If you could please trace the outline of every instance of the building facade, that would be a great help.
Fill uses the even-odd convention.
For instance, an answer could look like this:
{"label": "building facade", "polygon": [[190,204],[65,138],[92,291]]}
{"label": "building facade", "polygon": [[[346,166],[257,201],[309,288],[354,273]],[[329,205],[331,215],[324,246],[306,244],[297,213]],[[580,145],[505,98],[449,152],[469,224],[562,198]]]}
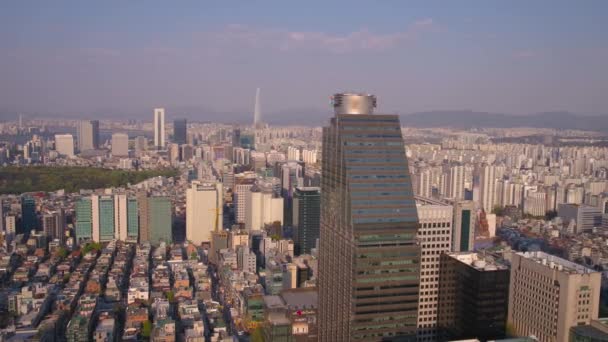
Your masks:
{"label": "building facade", "polygon": [[321,199],[320,188],[316,187],[297,187],[294,193],[293,204],[293,232],[295,253],[298,255],[303,254],[310,254],[312,249],[315,248],[320,235],[320,221]]}
{"label": "building facade", "polygon": [[319,341],[338,341],[415,339],[417,323],[420,251],[416,241],[418,220],[399,119],[398,115],[373,115],[376,99],[373,95],[350,94],[336,94],[333,98],[335,114],[329,127],[323,128],[323,138],[321,194],[321,230],[319,260]]}
{"label": "building facade", "polygon": [[154,145],[156,149],[160,150],[164,149],[165,145],[165,112],[164,108],[154,108]]}
{"label": "building facade", "polygon": [[601,288],[601,273],[561,258],[542,252],[527,252],[525,253],[514,253],[511,258],[511,268],[508,313],[508,323],[513,333],[519,336],[529,336],[533,335],[541,342],[568,342],[571,328],[580,325],[587,325],[598,318],[599,304]]}

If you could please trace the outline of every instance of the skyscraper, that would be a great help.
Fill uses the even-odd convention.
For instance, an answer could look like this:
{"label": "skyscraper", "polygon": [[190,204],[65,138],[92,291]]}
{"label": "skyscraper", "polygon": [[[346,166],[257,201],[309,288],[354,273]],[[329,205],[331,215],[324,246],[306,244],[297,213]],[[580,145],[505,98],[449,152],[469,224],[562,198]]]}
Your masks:
{"label": "skyscraper", "polygon": [[222,230],[223,206],[223,191],[221,183],[207,183],[193,182],[186,193],[186,239],[198,245],[202,243],[211,241],[211,236],[212,232]]}
{"label": "skyscraper", "polygon": [[174,122],[174,142],[181,145],[182,144],[186,144],[187,142],[187,121],[184,117],[184,119],[175,119]]}
{"label": "skyscraper", "polygon": [[77,130],[77,138],[78,148],[81,152],[83,151],[95,149],[99,148],[99,120],[83,120],[78,123]]}
{"label": "skyscraper", "polygon": [[164,108],[154,108],[154,145],[157,150],[164,149],[165,145],[165,112]]}
{"label": "skyscraper", "polygon": [[364,94],[337,94],[333,97],[334,115],[329,126],[323,129],[323,152],[321,190],[321,229],[319,263],[319,341],[340,341],[406,339],[415,340],[418,304],[420,251],[416,241],[418,220],[399,119],[398,115],[373,115],[377,98]]}
{"label": "skyscraper", "polygon": [[437,325],[438,297],[439,282],[437,276],[440,266],[439,260],[442,253],[450,252],[453,215],[453,207],[444,202],[422,197],[416,197],[417,211],[419,222],[418,238],[421,249],[420,294],[418,309],[418,341],[435,341],[439,340]]}
{"label": "skyscraper", "polygon": [[64,238],[65,220],[64,210],[62,209],[56,210],[58,211],[48,212],[43,215],[42,224],[43,222],[43,230],[49,239],[58,239],[63,242]]}
{"label": "skyscraper", "polygon": [[115,156],[128,156],[129,154],[129,139],[127,134],[121,133],[114,133],[112,136],[112,155]]}
{"label": "skyscraper", "polygon": [[254,127],[257,128],[261,128],[262,124],[261,117],[260,96],[260,88],[257,88],[256,91],[255,103],[254,110]]}
{"label": "skyscraper", "polygon": [[76,218],[75,223],[75,231],[76,241],[79,243],[83,241],[92,239],[93,222],[92,213],[92,202],[91,198],[82,198],[76,202],[75,209]]}
{"label": "skyscraper", "polygon": [[138,241],[139,230],[138,207],[137,198],[129,198],[127,201],[127,241],[134,242]]}
{"label": "skyscraper", "polygon": [[496,186],[497,180],[502,178],[504,174],[505,168],[504,166],[487,165],[482,168],[480,176],[480,199],[483,210],[487,213],[491,213],[495,205],[499,204],[498,196]]}
{"label": "skyscraper", "polygon": [[319,239],[320,229],[320,205],[321,201],[320,188],[316,187],[297,187],[294,193],[293,204],[293,210],[294,246],[296,254],[310,254],[312,249],[315,248],[317,239]]}
{"label": "skyscraper", "polygon": [[453,166],[450,168],[448,182],[448,196],[453,199],[460,200],[464,199],[465,175],[465,167],[460,165],[456,166]]}
{"label": "skyscraper", "polygon": [[173,218],[171,201],[168,197],[162,196],[153,196],[148,199],[150,226],[150,243],[157,244],[163,241],[170,244],[173,241],[172,234],[172,216]]}
{"label": "skyscraper", "polygon": [[22,214],[21,223],[21,233],[28,233],[32,230],[37,230],[39,225],[38,224],[38,220],[36,212],[36,203],[34,198],[28,195],[21,196],[21,216]]}

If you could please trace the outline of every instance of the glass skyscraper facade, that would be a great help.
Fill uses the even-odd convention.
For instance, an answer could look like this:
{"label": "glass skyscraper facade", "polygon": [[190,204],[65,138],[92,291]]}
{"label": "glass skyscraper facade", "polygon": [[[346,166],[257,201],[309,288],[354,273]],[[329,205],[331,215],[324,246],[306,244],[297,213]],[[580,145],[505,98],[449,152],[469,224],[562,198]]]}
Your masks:
{"label": "glass skyscraper facade", "polygon": [[21,233],[29,232],[32,230],[37,230],[39,225],[38,224],[38,220],[36,212],[36,203],[34,198],[30,196],[26,195],[21,197],[21,212],[22,216],[21,225]]}
{"label": "glass skyscraper facade", "polygon": [[320,228],[320,200],[321,202],[320,188],[316,187],[297,187],[294,192],[293,205],[294,246],[296,254],[310,254],[312,249],[316,247],[316,241],[319,237]]}
{"label": "glass skyscraper facade", "polygon": [[420,252],[416,240],[418,218],[398,115],[373,115],[376,98],[371,95],[349,94],[336,94],[333,98],[335,114],[329,127],[323,128],[323,152],[321,190],[321,228],[319,266],[319,341],[334,341],[415,340],[416,334],[419,282],[419,266]]}
{"label": "glass skyscraper facade", "polygon": [[128,240],[138,242],[139,228],[138,205],[136,198],[129,198],[127,204],[127,230]]}
{"label": "glass skyscraper facade", "polygon": [[162,196],[155,196],[148,198],[148,206],[150,243],[157,244],[162,240],[168,243],[172,242],[172,207],[171,201],[169,198]]}
{"label": "glass skyscraper facade", "polygon": [[187,120],[185,119],[175,119],[174,122],[174,142],[181,145],[182,144],[186,144],[187,142]]}
{"label": "glass skyscraper facade", "polygon": [[115,237],[115,215],[114,200],[112,196],[102,196],[99,200],[99,223],[100,241],[112,241]]}
{"label": "glass skyscraper facade", "polygon": [[90,198],[82,198],[76,202],[75,209],[76,216],[75,223],[75,230],[76,240],[79,241],[88,240],[92,239],[92,202]]}

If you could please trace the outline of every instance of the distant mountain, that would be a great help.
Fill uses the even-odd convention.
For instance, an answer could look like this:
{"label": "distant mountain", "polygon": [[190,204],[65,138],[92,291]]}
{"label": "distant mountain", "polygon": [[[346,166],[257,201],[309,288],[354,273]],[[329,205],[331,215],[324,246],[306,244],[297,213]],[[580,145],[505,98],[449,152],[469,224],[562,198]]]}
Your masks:
{"label": "distant mountain", "polygon": [[405,115],[401,115],[401,121],[403,125],[417,127],[447,127],[467,129],[470,128],[499,128],[528,127],[562,129],[576,129],[585,130],[604,131],[608,132],[608,115],[583,116],[567,112],[547,112],[528,115],[511,115],[496,113],[465,111],[431,111],[429,112],[421,112]]}

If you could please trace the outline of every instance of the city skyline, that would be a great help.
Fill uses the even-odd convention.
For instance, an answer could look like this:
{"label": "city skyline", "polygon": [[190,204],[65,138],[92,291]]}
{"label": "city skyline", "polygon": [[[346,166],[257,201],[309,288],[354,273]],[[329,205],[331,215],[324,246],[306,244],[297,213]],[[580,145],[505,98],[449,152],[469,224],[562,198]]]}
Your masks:
{"label": "city skyline", "polygon": [[[255,88],[264,88],[264,114],[295,117],[307,112],[325,112],[329,107],[328,92],[365,89],[384,96],[377,112],[402,114],[433,110],[470,110],[514,114],[525,114],[548,111],[568,111],[581,114],[608,114],[608,103],[603,94],[608,87],[608,76],[603,65],[608,55],[604,2],[586,2],[584,6],[563,2],[488,4],[473,1],[466,4],[412,3],[384,2],[370,7],[356,1],[345,7],[343,3],[301,5],[274,3],[265,6],[249,4],[205,6],[194,2],[180,8],[159,3],[121,5],[117,7],[61,2],[51,5],[10,2],[2,4],[1,19],[3,57],[0,61],[0,70],[4,76],[0,86],[0,116],[62,114],[85,118],[139,114],[158,106],[189,115],[201,115],[200,119],[238,121],[251,117]],[[138,17],[137,25],[133,25],[132,17]]]}

